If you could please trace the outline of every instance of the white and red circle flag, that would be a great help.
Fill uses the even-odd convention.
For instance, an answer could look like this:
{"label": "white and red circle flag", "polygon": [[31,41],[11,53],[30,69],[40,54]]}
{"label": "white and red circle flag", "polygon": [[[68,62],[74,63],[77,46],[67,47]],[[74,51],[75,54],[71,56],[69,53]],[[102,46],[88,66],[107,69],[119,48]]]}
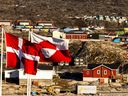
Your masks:
{"label": "white and red circle flag", "polygon": [[[32,43],[36,43],[39,44],[40,48],[41,48],[41,52],[40,57],[41,57],[40,59],[44,59],[45,57],[45,60],[52,62],[70,62],[71,60],[71,59],[68,48],[68,40],[59,39],[50,37],[47,37],[39,35],[36,34],[31,32],[31,41]],[[42,61],[44,60],[40,60]]]}

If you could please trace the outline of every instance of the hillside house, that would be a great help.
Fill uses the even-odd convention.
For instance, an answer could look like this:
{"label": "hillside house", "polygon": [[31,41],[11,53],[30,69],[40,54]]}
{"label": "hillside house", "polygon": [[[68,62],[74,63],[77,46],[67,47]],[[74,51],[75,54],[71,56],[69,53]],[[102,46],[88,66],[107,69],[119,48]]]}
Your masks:
{"label": "hillside house", "polygon": [[52,37],[57,38],[61,38],[65,39],[66,33],[58,31],[60,30],[58,29],[52,32]]}
{"label": "hillside house", "polygon": [[0,25],[11,26],[12,24],[12,20],[0,20]]}
{"label": "hillside house", "polygon": [[44,27],[42,28],[54,28],[54,26],[53,21],[38,21],[36,22],[38,26],[40,25]]}
{"label": "hillside house", "polygon": [[120,64],[88,64],[87,69],[83,69],[83,80],[86,81],[94,81],[102,79],[104,82],[104,83],[108,83],[109,81],[109,79],[115,79],[117,75],[118,73],[119,75],[119,68]]}
{"label": "hillside house", "polygon": [[30,29],[34,29],[33,28],[31,20],[17,20],[14,24],[14,26],[15,24],[14,29],[25,31],[30,31]]}
{"label": "hillside house", "polygon": [[32,24],[31,20],[17,20],[15,23],[15,25],[28,26],[30,26]]}
{"label": "hillside house", "polygon": [[113,38],[112,42],[118,43],[123,42],[125,44],[127,44],[128,40],[128,36],[126,35],[123,35]]}
{"label": "hillside house", "polygon": [[75,31],[71,32],[67,32],[65,38],[66,39],[70,39],[68,40],[72,39],[79,40],[83,40],[87,39],[87,33],[82,31],[83,32],[79,31]]}

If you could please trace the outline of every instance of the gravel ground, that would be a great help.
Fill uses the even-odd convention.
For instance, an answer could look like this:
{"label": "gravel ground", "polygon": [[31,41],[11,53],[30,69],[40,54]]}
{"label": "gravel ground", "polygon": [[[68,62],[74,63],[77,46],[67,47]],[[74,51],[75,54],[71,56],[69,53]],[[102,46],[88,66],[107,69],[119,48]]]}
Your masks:
{"label": "gravel ground", "polygon": [[[111,87],[108,85],[99,85],[97,88],[97,93],[98,94],[92,96],[96,96],[128,96],[128,88],[116,87],[118,86],[114,87],[115,86]],[[26,96],[26,92],[27,88],[26,90],[27,86],[25,85],[17,85],[12,83],[8,83],[3,81],[2,88],[3,95],[1,96]],[[32,95],[35,96],[52,96],[54,95],[51,95],[47,92],[43,86],[41,87],[33,85],[32,87],[32,91],[34,91],[38,92],[38,95]],[[54,96],[91,96],[93,95],[79,95],[75,93],[77,92],[73,93],[67,92],[62,92],[64,93],[60,93]],[[78,84],[89,84],[81,81],[77,81]]]}

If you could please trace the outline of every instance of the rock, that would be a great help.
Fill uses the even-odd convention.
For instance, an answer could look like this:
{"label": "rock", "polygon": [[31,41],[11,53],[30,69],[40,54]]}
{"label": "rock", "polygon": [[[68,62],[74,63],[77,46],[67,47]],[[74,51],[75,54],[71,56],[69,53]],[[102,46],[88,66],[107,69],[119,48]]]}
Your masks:
{"label": "rock", "polygon": [[111,83],[111,86],[114,87],[120,87],[123,86],[119,83]]}

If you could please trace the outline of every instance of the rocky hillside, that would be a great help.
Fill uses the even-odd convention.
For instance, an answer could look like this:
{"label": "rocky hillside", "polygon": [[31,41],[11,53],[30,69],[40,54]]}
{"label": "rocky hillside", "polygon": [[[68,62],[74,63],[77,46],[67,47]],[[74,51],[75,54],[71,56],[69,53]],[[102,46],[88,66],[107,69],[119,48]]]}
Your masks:
{"label": "rocky hillside", "polygon": [[128,16],[128,0],[0,0],[0,19],[27,19],[36,20],[40,19],[47,20],[53,20],[58,22],[58,24],[66,22],[68,17],[71,16],[76,16],[93,15],[109,15],[124,16]]}
{"label": "rocky hillside", "polygon": [[[33,21],[41,19],[44,20],[51,20],[56,21],[54,22],[60,26],[60,25],[67,24],[66,22],[68,21],[70,16],[75,16],[94,15],[107,15],[124,16],[128,16],[128,0],[0,0],[0,20],[5,20],[10,19],[14,20],[19,19],[26,19],[33,20]],[[127,56],[122,54],[126,53],[126,51],[120,48],[120,46],[105,42],[101,43],[102,42],[91,42],[83,43],[79,42],[75,42],[70,45],[70,49],[73,55],[76,56],[83,57],[87,63],[114,63],[123,62],[125,59],[126,61],[125,56]],[[77,45],[81,47],[79,47],[75,46]]]}
{"label": "rocky hillside", "polygon": [[[70,44],[70,50],[72,54],[75,57],[73,58],[79,57],[84,59],[84,63],[87,64],[85,63],[90,64],[106,64],[121,63],[125,63],[123,62],[128,60],[126,53],[127,55],[128,53],[128,52],[121,47],[120,44],[113,43],[104,41],[100,42],[93,42],[95,41],[91,42],[93,41],[86,42],[74,41],[74,42]],[[78,47],[79,46],[81,47]]]}

